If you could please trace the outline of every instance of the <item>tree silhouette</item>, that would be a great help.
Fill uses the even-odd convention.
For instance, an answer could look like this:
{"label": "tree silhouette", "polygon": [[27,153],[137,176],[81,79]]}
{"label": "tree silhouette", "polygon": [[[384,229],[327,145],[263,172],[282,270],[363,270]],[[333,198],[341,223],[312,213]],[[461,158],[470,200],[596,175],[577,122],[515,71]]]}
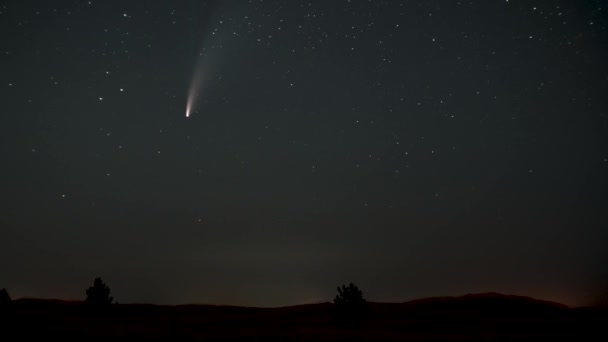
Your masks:
{"label": "tree silhouette", "polygon": [[9,295],[7,290],[4,287],[1,291],[0,289],[0,306],[3,306],[8,305],[11,301],[11,299]]}
{"label": "tree silhouette", "polygon": [[351,282],[348,286],[343,285],[337,288],[338,292],[334,300],[336,318],[339,323],[351,327],[355,327],[367,316],[368,312],[367,303],[363,297],[361,290]]}
{"label": "tree silhouette", "polygon": [[104,284],[101,278],[96,278],[92,287],[89,287],[86,291],[87,296],[86,301],[89,304],[97,306],[102,306],[111,304],[113,299],[110,295],[110,290],[108,286]]}

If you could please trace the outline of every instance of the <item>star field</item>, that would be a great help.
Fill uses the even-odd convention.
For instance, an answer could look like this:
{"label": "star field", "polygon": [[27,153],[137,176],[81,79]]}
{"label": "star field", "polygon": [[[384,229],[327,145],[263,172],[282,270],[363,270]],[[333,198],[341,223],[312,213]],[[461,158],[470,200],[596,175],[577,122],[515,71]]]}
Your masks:
{"label": "star field", "polygon": [[[202,303],[273,306],[330,300],[336,284],[355,281],[372,301],[402,301],[419,297],[490,291],[527,295],[574,305],[590,304],[608,293],[607,254],[608,127],[607,4],[603,1],[536,0],[448,1],[147,1],[8,1],[0,6],[0,55],[1,199],[0,286],[9,288],[14,296],[80,298],[85,285],[100,274],[121,302]],[[188,119],[185,115],[189,92],[196,97]]]}

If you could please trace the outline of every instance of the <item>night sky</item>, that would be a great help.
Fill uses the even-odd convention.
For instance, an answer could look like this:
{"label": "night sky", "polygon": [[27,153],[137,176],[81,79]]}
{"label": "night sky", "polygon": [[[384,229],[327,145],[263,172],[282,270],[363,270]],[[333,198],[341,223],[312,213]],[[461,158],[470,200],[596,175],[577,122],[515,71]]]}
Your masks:
{"label": "night sky", "polygon": [[495,291],[579,305],[595,304],[608,290],[608,2],[595,0],[291,1],[0,1],[0,284],[14,297],[82,299],[95,277],[101,276],[120,303],[143,302],[161,304],[200,303],[273,306],[332,301],[337,285],[355,282],[368,300],[396,302],[425,297]]}

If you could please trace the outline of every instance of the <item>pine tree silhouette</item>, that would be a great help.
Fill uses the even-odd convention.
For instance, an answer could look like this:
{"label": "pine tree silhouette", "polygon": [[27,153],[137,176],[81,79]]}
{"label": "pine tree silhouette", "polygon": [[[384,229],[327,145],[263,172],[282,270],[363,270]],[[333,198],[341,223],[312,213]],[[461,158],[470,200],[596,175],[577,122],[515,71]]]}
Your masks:
{"label": "pine tree silhouette", "polygon": [[3,306],[8,305],[11,301],[11,299],[9,295],[7,290],[4,287],[1,291],[0,289],[0,306]]}
{"label": "pine tree silhouette", "polygon": [[111,304],[113,299],[110,295],[110,290],[108,286],[104,284],[101,278],[96,278],[92,287],[89,287],[86,291],[87,296],[86,301],[89,304],[97,306],[102,306]]}
{"label": "pine tree silhouette", "polygon": [[343,325],[351,327],[356,327],[362,320],[366,318],[368,311],[367,303],[363,297],[361,290],[351,282],[348,286],[343,285],[337,288],[338,292],[334,300],[335,308],[335,315],[338,322]]}

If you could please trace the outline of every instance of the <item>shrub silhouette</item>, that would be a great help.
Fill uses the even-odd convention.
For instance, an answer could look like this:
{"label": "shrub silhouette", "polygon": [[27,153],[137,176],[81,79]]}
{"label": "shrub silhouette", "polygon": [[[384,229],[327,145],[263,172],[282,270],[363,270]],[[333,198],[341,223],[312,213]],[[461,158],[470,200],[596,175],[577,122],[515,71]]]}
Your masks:
{"label": "shrub silhouette", "polygon": [[0,289],[0,306],[4,306],[8,305],[11,301],[11,299],[9,295],[7,290],[4,287],[1,291]]}
{"label": "shrub silhouette", "polygon": [[104,284],[101,278],[96,278],[92,287],[89,287],[86,291],[87,296],[86,301],[89,304],[96,306],[103,306],[111,304],[113,299],[110,295],[110,290],[108,286]]}
{"label": "shrub silhouette", "polygon": [[334,300],[335,310],[335,315],[336,319],[340,324],[351,327],[356,327],[362,320],[366,318],[368,311],[367,303],[363,297],[361,290],[351,282],[348,286],[343,285],[337,288],[338,292]]}

